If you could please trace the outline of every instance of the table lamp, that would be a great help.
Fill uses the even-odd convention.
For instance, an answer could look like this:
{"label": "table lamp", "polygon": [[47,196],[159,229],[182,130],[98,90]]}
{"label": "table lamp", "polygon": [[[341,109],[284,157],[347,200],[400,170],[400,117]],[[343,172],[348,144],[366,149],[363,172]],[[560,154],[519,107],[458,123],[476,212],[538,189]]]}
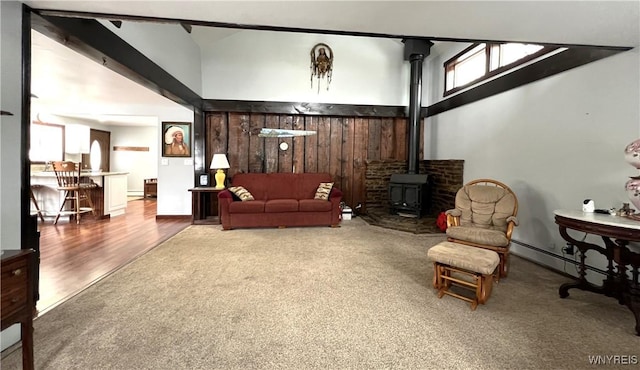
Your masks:
{"label": "table lamp", "polygon": [[217,171],[215,175],[216,184],[215,189],[225,189],[225,176],[224,169],[230,168],[229,163],[225,154],[214,154],[211,162],[210,169],[216,169]]}

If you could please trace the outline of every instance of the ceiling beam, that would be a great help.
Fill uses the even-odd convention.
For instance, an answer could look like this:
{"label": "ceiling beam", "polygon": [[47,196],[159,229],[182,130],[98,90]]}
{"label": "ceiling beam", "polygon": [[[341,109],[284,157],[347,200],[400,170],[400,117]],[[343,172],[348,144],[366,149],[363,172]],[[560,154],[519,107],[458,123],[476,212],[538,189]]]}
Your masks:
{"label": "ceiling beam", "polygon": [[185,31],[190,34],[191,34],[192,30],[192,26],[189,24],[182,22],[180,24]]}
{"label": "ceiling beam", "polygon": [[202,109],[208,112],[222,112],[267,113],[301,115],[320,115],[368,117],[407,117],[406,107],[402,106],[360,105],[346,104],[324,103],[294,102],[253,101],[204,99]]}
{"label": "ceiling beam", "polygon": [[428,117],[501,93],[571,69],[625,51],[625,48],[603,49],[605,48],[575,47],[558,53],[514,71],[505,74],[493,80],[481,83],[461,93],[452,96],[427,107],[423,107],[421,116]]}
{"label": "ceiling beam", "polygon": [[202,100],[200,96],[132,46],[127,43],[99,22],[93,19],[72,18],[41,15],[32,12],[32,28],[48,37],[57,41],[79,53],[167,98],[192,110],[201,106]]}

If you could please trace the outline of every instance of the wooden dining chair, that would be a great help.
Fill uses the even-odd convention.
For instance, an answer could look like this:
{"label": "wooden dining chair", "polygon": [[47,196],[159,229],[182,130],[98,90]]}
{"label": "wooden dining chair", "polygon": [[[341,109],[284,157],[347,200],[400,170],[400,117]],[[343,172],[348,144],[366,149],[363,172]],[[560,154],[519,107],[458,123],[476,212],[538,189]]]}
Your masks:
{"label": "wooden dining chair", "polygon": [[[58,185],[57,190],[64,192],[64,199],[54,221],[55,225],[61,215],[69,215],[76,218],[76,223],[80,224],[81,213],[93,212],[91,213],[96,216],[95,208],[91,198],[91,190],[98,186],[87,177],[84,182],[81,173],[81,163],[77,163],[69,161],[57,161],[53,163],[53,169],[56,176]],[[67,202],[71,202],[71,210],[63,211]],[[84,201],[88,202],[88,207],[81,207]]]}
{"label": "wooden dining chair", "polygon": [[35,214],[40,218],[43,223],[45,221],[43,215],[43,210],[40,209],[37,199],[34,193],[34,190],[38,190],[43,186],[38,184],[37,184],[34,184],[30,185],[30,198],[36,210],[34,213]]}

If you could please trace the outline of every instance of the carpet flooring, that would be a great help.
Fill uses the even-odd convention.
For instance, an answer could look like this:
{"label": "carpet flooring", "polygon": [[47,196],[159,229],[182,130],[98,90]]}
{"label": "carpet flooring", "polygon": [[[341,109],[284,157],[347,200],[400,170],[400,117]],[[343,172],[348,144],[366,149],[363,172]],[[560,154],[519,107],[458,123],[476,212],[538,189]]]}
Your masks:
{"label": "carpet flooring", "polygon": [[[509,276],[496,285],[488,302],[471,312],[468,303],[446,296],[439,300],[432,286],[433,268],[426,256],[427,249],[444,239],[441,234],[417,234],[376,227],[359,218],[343,222],[341,228],[299,228],[220,231],[220,226],[192,226],[34,321],[36,369],[457,369],[591,369],[590,356],[640,356],[640,337],[635,335],[633,314],[613,299],[587,292],[572,290],[569,299],[558,298],[558,288],[566,278],[514,256]],[[2,369],[20,369],[20,350],[3,358]],[[610,361],[608,368],[618,368]]]}

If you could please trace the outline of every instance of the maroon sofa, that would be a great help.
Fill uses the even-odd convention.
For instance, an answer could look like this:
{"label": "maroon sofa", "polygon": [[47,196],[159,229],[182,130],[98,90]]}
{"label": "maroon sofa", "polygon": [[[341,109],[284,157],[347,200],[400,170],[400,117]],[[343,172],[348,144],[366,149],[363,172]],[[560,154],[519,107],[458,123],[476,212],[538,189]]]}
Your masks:
{"label": "maroon sofa", "polygon": [[334,186],[331,191],[328,201],[314,199],[317,188],[323,182],[333,182],[329,173],[241,173],[233,176],[232,186],[242,186],[251,193],[255,200],[249,201],[241,201],[228,190],[221,191],[218,195],[219,208],[222,226],[224,230],[236,228],[302,226],[328,226],[337,227],[340,222],[342,192]]}

